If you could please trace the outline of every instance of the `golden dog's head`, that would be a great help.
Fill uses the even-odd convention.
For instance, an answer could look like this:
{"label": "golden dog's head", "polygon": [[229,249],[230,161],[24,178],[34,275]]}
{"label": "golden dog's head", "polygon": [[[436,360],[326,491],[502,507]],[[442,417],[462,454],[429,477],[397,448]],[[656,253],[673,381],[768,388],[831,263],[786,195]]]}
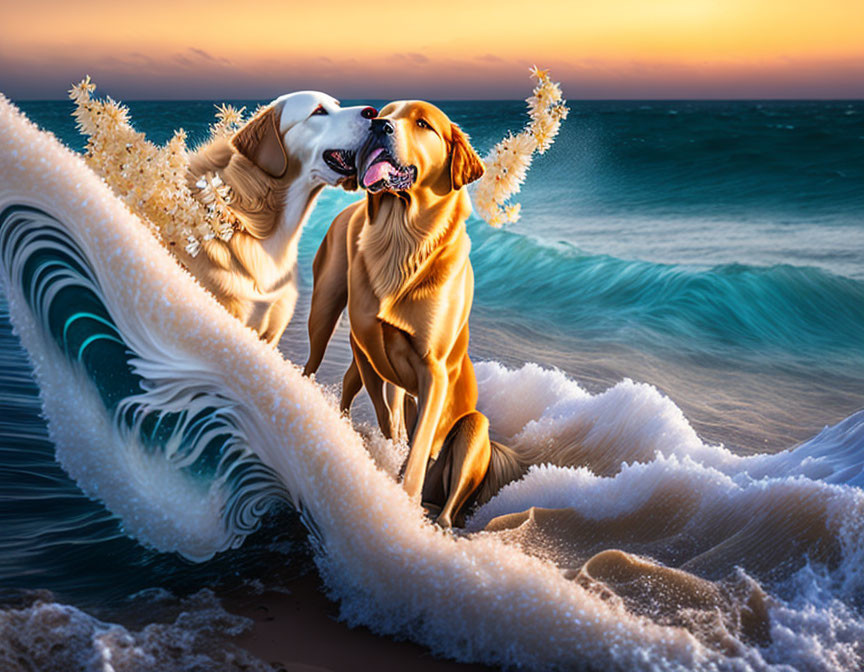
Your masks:
{"label": "golden dog's head", "polygon": [[358,153],[357,161],[360,184],[371,193],[386,192],[397,193],[425,189],[441,197],[483,176],[484,167],[464,132],[434,105],[423,101],[397,101],[387,105],[372,122],[368,140]]}

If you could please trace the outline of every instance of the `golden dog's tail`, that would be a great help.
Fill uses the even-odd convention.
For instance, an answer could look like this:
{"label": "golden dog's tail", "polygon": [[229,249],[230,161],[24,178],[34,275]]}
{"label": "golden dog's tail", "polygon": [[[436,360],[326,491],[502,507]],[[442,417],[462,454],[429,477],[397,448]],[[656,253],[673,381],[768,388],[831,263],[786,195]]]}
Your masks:
{"label": "golden dog's tail", "polygon": [[503,487],[509,483],[520,479],[526,472],[532,461],[527,460],[516,451],[495,441],[490,440],[491,448],[491,457],[487,473],[477,493],[475,504],[481,505],[487,502]]}

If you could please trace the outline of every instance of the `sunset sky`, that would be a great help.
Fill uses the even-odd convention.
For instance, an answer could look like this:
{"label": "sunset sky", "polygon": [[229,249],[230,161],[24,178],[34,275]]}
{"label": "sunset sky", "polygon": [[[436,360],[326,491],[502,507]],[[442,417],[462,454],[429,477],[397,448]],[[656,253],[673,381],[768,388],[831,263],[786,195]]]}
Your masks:
{"label": "sunset sky", "polygon": [[136,4],[119,0],[31,0],[4,4],[0,44],[0,90],[14,99],[62,98],[71,83],[90,73],[101,91],[123,99],[270,98],[281,92],[305,88],[321,89],[343,98],[524,98],[528,65],[534,63],[550,69],[571,99],[615,98],[864,98],[864,0],[613,0],[521,1],[497,0],[402,2],[319,0],[245,3],[196,0],[153,0]]}

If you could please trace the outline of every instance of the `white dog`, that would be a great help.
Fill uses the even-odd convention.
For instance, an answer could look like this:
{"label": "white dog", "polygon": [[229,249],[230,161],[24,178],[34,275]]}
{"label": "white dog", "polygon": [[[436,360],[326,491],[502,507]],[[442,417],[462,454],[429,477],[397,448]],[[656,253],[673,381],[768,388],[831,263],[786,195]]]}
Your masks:
{"label": "white dog", "polygon": [[318,195],[325,185],[340,185],[347,189],[356,189],[355,152],[367,137],[371,119],[377,115],[375,108],[359,106],[341,109],[337,100],[320,92],[303,91],[282,96],[267,106],[230,138],[213,140],[190,156],[189,186],[194,194],[200,185],[221,182],[230,188],[229,208],[239,229],[228,242],[212,239],[203,243],[200,253],[193,257],[179,247],[173,248],[181,263],[231,312],[268,342],[277,343],[292,316],[297,297],[296,261],[298,238]]}

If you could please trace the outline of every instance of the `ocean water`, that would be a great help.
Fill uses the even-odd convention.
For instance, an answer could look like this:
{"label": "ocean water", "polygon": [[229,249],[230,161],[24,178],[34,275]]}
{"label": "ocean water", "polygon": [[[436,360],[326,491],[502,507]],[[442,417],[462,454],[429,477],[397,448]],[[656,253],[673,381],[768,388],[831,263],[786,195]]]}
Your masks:
{"label": "ocean water", "polygon": [[[228,631],[239,627],[203,589],[262,581],[278,587],[314,562],[348,621],[419,641],[443,656],[537,669],[586,665],[604,669],[860,669],[864,663],[864,576],[860,569],[864,539],[864,226],[864,102],[575,102],[555,146],[537,160],[520,195],[524,218],[503,231],[469,220],[476,285],[471,342],[484,410],[498,439],[527,451],[556,448],[551,466],[535,469],[473,514],[466,539],[440,538],[407,509],[392,478],[401,449],[377,440],[366,446],[336,416],[330,399],[255,345],[171,274],[171,264],[141,242],[120,262],[108,253],[111,227],[134,227],[88,183],[105,240],[60,204],[72,242],[54,239],[56,262],[80,275],[80,293],[63,301],[21,261],[20,296],[0,307],[0,582],[8,594],[0,625],[7,635],[62,610],[85,664],[144,635],[104,624],[174,594]],[[601,600],[566,578],[594,553],[620,548],[723,584],[730,593],[754,584],[769,597],[770,641],[752,642],[728,622],[707,624],[699,609],[668,617],[637,602]],[[109,371],[128,369],[141,379],[165,380],[164,358],[170,354],[189,380],[204,375],[202,417],[228,399],[233,410],[201,453],[181,455],[166,472],[149,444],[103,420],[116,410],[119,381]],[[333,216],[359,195],[327,189],[300,240],[301,301],[279,349],[290,362],[304,362],[312,258]],[[442,102],[441,107],[468,132],[480,153],[525,121],[519,102]],[[213,111],[211,103],[131,103],[135,124],[159,143],[181,125],[202,140]],[[76,310],[81,301],[103,316],[123,347],[70,365],[61,355],[95,334],[53,329],[55,310]],[[67,103],[28,102],[20,109],[74,150],[82,147]],[[340,326],[317,380],[333,393],[349,360],[345,324]],[[168,666],[200,653],[188,637],[195,623],[148,633],[150,647],[182,651]],[[46,187],[23,201],[32,206],[64,203],[71,185],[46,172]],[[40,251],[35,239],[0,239],[5,264]],[[220,352],[206,322],[239,350],[214,365],[199,352]],[[175,314],[201,332],[182,340],[158,316]],[[52,230],[59,224],[40,213],[19,216],[26,231]],[[241,393],[244,374],[273,379],[267,392]],[[170,304],[165,277],[181,289],[189,307]],[[374,515],[337,507],[332,500],[369,502]],[[28,169],[41,178],[38,155],[57,152],[46,140]],[[31,590],[51,590],[55,601],[31,604]],[[136,288],[115,280],[146,267]],[[203,374],[209,364],[217,367],[218,384]],[[356,419],[370,421],[369,408],[361,404]],[[50,303],[40,314],[32,295]],[[17,179],[5,153],[6,178]],[[143,665],[131,657],[117,670]],[[444,591],[442,575],[460,589]],[[129,472],[124,486],[111,478]]]}

